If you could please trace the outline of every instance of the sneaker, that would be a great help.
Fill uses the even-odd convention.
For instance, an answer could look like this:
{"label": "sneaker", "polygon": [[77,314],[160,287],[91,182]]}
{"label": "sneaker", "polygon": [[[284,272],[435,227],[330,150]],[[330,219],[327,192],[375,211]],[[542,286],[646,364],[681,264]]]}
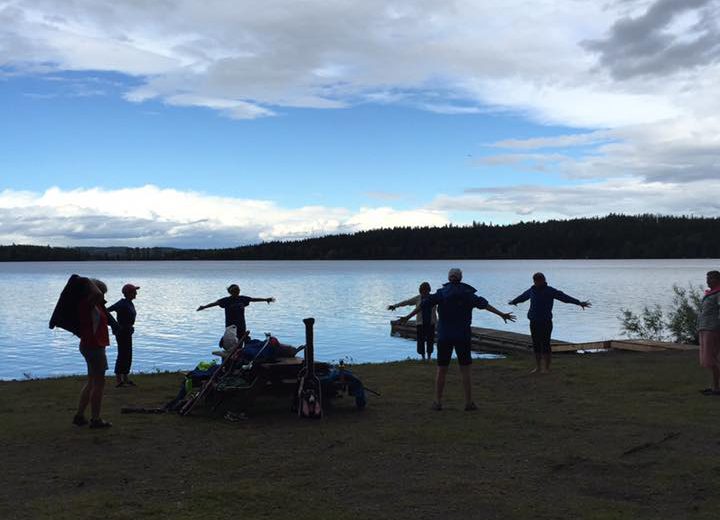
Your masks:
{"label": "sneaker", "polygon": [[83,415],[77,414],[73,417],[72,423],[76,426],[83,426],[89,423],[88,422],[88,421]]}
{"label": "sneaker", "polygon": [[431,409],[435,411],[440,411],[442,410],[442,406],[441,403],[434,401],[431,406]]}
{"label": "sneaker", "polygon": [[720,395],[720,390],[716,390],[711,388],[707,388],[700,391],[700,393],[704,395]]}
{"label": "sneaker", "polygon": [[101,429],[108,428],[112,426],[112,423],[98,418],[99,419],[91,419],[90,422],[89,428],[94,429]]}
{"label": "sneaker", "polygon": [[464,410],[467,411],[474,411],[478,409],[477,405],[473,402],[466,404]]}

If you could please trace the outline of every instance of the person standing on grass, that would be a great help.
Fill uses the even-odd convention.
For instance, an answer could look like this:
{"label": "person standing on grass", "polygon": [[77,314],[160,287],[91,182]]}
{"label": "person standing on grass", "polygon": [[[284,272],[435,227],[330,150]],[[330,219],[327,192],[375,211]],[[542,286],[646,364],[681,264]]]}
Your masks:
{"label": "person standing on grass", "polygon": [[591,306],[590,301],[581,301],[566,294],[548,285],[544,274],[539,272],[533,275],[533,284],[530,288],[508,303],[514,305],[530,300],[530,306],[527,316],[530,321],[530,329],[536,362],[536,367],[532,372],[548,373],[550,369],[551,357],[551,336],[553,327],[552,316],[552,311],[554,300],[577,305],[584,309]]}
{"label": "person standing on grass", "polygon": [[78,315],[80,343],[79,349],[87,364],[88,380],[81,392],[77,411],[72,422],[77,426],[83,426],[88,423],[84,415],[86,409],[89,403],[91,409],[90,428],[107,428],[113,425],[109,422],[104,421],[100,416],[105,380],[105,372],[108,367],[105,349],[109,344],[108,324],[115,329],[118,325],[106,310],[104,296],[107,291],[107,285],[100,280],[90,279],[90,293],[78,303]]}
{"label": "person standing on grass", "polygon": [[701,366],[710,370],[712,374],[712,386],[701,391],[705,395],[720,395],[720,271],[709,271],[706,276],[706,282],[708,287],[702,300],[700,312],[698,316],[697,327],[699,334],[699,341],[700,347],[699,356]]}
{"label": "person standing on grass", "polygon": [[[448,283],[422,301],[421,308],[423,315],[423,322],[430,321],[432,308],[437,306],[438,320],[437,369],[435,387],[435,400],[432,404],[432,409],[438,411],[442,410],[442,401],[447,373],[453,350],[456,352],[462,380],[466,412],[478,409],[472,399],[471,364],[471,331],[472,313],[475,308],[486,310],[499,316],[505,321],[515,321],[515,316],[511,313],[504,313],[491,306],[486,299],[475,294],[477,289],[462,282],[462,270],[453,267],[448,274]],[[405,321],[418,312],[417,310],[402,320]]]}
{"label": "person standing on grass", "polygon": [[245,318],[245,308],[252,302],[267,302],[268,304],[275,301],[274,297],[264,298],[256,298],[240,295],[240,287],[236,284],[232,284],[226,289],[230,296],[222,298],[214,302],[197,307],[197,312],[211,307],[218,306],[224,309],[225,313],[225,326],[226,328],[232,325],[236,326],[238,339],[242,339],[247,330]]}
{"label": "person standing on grass", "polygon": [[[401,302],[388,306],[388,310],[395,311],[397,307],[410,306],[415,306],[415,310],[418,311],[416,315],[416,327],[417,349],[418,354],[425,360],[427,354],[427,359],[430,360],[434,349],[435,333],[435,328],[437,320],[437,316],[436,307],[433,307],[431,313],[431,321],[427,323],[424,322],[420,310],[422,300],[428,296],[431,291],[431,285],[427,282],[422,282],[419,287],[419,294]],[[405,321],[409,318],[405,317],[400,319]]]}
{"label": "person standing on grass", "polygon": [[132,362],[132,338],[134,331],[134,325],[136,317],[136,311],[133,301],[137,296],[137,291],[140,287],[127,283],[122,288],[123,298],[108,308],[108,312],[117,312],[117,317],[118,327],[115,334],[118,351],[114,370],[116,377],[116,387],[131,386],[136,386],[134,382],[128,378]]}

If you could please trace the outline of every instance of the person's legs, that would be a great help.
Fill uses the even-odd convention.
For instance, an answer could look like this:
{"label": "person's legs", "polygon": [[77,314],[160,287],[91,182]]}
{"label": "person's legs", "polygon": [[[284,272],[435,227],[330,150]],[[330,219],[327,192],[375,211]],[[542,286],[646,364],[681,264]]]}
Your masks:
{"label": "person's legs", "polygon": [[84,417],[84,413],[88,405],[90,398],[91,379],[89,375],[88,380],[81,390],[78,406],[76,414],[76,417]]}
{"label": "person's legs", "polygon": [[91,413],[91,426],[93,426],[93,422],[102,422],[100,418],[101,407],[105,382],[105,373],[108,367],[105,349],[103,346],[99,348],[91,349],[86,350],[86,358],[88,361],[89,397],[89,401]]}
{"label": "person's legs", "polygon": [[542,324],[540,335],[540,339],[543,362],[541,372],[546,373],[550,372],[551,356],[552,355],[551,348],[551,337],[553,326],[552,321],[549,321]]}
{"label": "person's legs", "polygon": [[84,414],[90,399],[90,393],[92,382],[91,376],[93,371],[92,361],[87,350],[80,346],[80,353],[82,354],[87,366],[88,379],[80,393],[77,411],[73,422],[77,425],[85,424]]}
{"label": "person's legs", "polygon": [[96,348],[91,348],[81,347],[80,350],[87,364],[88,376],[88,380],[81,392],[77,412],[72,422],[77,425],[82,425],[87,422],[84,417],[84,413],[89,403],[91,411],[91,421],[95,421],[99,420],[101,404],[105,381],[105,372],[107,369],[107,360],[104,347]]}
{"label": "person's legs", "polygon": [[100,375],[96,374],[91,376],[90,399],[91,420],[96,420],[100,419],[100,415],[105,381],[105,374]]}
{"label": "person's legs", "polygon": [[472,390],[471,367],[472,362],[470,342],[456,345],[455,349],[457,354],[463,388],[465,403],[465,410],[471,410],[475,408],[472,398]]}
{"label": "person's legs", "polygon": [[123,381],[124,379],[124,383],[134,385],[129,379],[129,373],[131,369],[132,361],[132,334],[128,334],[127,339],[127,355],[125,371]]}
{"label": "person's legs", "polygon": [[472,405],[472,392],[471,369],[471,365],[460,365],[460,371],[462,380],[465,403],[466,408]]}
{"label": "person's legs", "polygon": [[435,403],[441,406],[444,389],[448,367],[449,366],[438,366],[437,368],[435,390]]}
{"label": "person's legs", "polygon": [[431,358],[434,349],[435,331],[435,325],[431,324],[424,327],[426,339],[426,349],[428,361]]}
{"label": "person's legs", "polygon": [[[712,385],[710,389],[713,392],[720,392],[720,331],[701,330],[699,333],[699,341],[700,345],[699,356],[701,366],[711,371],[712,377]],[[710,393],[705,391],[703,393]]]}
{"label": "person's legs", "polygon": [[542,367],[542,350],[540,338],[540,327],[537,321],[530,320],[530,329],[532,342],[536,365],[535,369],[532,370],[531,373],[537,373],[541,371]]}
{"label": "person's legs", "polygon": [[416,325],[416,349],[417,353],[421,356],[424,361],[425,358],[425,338],[424,329],[423,325]]}
{"label": "person's legs", "polygon": [[452,344],[443,342],[438,342],[437,363],[437,369],[435,385],[435,400],[432,407],[436,410],[440,410],[442,406],[442,400],[446,379],[448,369],[452,352],[453,346]]}
{"label": "person's legs", "polygon": [[129,369],[131,361],[131,336],[125,332],[121,332],[116,335],[117,347],[117,356],[114,369],[114,372],[116,376],[116,382],[117,386],[123,386],[128,380]]}

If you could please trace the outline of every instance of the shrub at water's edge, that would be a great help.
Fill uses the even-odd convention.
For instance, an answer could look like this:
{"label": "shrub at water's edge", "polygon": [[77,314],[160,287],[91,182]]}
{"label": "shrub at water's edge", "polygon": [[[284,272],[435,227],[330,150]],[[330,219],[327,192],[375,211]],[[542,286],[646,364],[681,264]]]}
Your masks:
{"label": "shrub at water's edge", "polygon": [[665,314],[663,310],[659,305],[645,306],[641,312],[637,314],[628,309],[622,308],[619,317],[624,335],[630,338],[663,341],[671,340],[677,343],[690,344],[698,344],[697,318],[700,311],[703,294],[702,287],[690,285],[686,288],[674,284],[672,308]]}

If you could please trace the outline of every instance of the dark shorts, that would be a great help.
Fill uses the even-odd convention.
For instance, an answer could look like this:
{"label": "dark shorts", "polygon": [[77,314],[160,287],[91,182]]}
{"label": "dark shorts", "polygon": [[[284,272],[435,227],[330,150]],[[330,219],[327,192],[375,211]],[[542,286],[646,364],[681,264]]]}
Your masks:
{"label": "dark shorts", "polygon": [[471,349],[470,341],[439,341],[437,347],[437,366],[444,367],[449,365],[452,355],[453,350],[455,350],[458,360],[459,365],[464,366],[472,364]]}
{"label": "dark shorts", "polygon": [[530,328],[533,345],[533,349],[535,353],[551,353],[551,336],[553,328],[553,324],[552,321],[534,321],[530,320]]}
{"label": "dark shorts", "polygon": [[92,348],[84,347],[80,347],[80,351],[86,362],[88,375],[104,375],[106,370],[108,369],[107,357],[106,356],[105,347],[98,347]]}

